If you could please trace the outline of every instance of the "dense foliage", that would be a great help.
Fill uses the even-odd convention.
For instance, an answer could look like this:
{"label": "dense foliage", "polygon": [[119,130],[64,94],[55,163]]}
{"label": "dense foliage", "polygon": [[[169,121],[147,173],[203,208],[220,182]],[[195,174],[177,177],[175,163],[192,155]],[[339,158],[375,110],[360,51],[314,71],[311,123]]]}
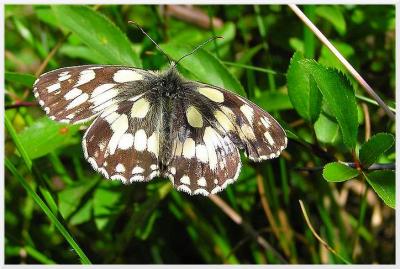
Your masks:
{"label": "dense foliage", "polygon": [[[368,95],[331,52],[319,41],[287,6],[202,6],[198,7],[154,6],[5,6],[5,128],[5,263],[227,263],[231,264],[246,263],[395,263],[394,139],[395,123]],[[48,70],[80,64],[120,64],[153,69],[166,69],[169,63],[147,37],[126,21],[135,20],[175,60],[211,36],[219,35],[225,37],[212,42],[181,62],[179,69],[185,77],[224,87],[249,98],[277,118],[288,134],[290,144],[278,159],[255,164],[242,155],[243,167],[239,179],[219,195],[209,198],[192,196],[175,191],[167,179],[129,185],[102,179],[84,159],[80,142],[86,125],[76,126],[60,124],[48,119],[37,105],[32,93],[32,85],[38,75]],[[395,78],[395,6],[347,6],[311,6],[301,7],[306,14],[361,74],[384,101],[394,110]]]}

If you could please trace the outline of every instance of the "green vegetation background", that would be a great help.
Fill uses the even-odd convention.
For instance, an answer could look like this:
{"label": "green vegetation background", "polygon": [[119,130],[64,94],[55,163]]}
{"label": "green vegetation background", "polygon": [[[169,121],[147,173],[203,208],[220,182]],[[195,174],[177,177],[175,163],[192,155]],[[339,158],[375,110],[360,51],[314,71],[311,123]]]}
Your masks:
{"label": "green vegetation background", "polygon": [[[382,133],[366,146],[362,146],[368,136],[383,132],[395,134],[395,125],[379,106],[375,105],[339,62],[314,36],[287,6],[197,6],[206,20],[200,19],[192,9],[185,9],[182,17],[176,7],[154,6],[38,6],[5,6],[5,79],[6,129],[5,152],[6,163],[5,186],[5,263],[68,263],[211,263],[216,264],[347,263],[395,263],[395,247],[394,173],[385,169],[369,175],[368,166],[373,163],[394,163],[395,155],[392,136]],[[85,127],[58,124],[48,119],[37,105],[32,93],[32,84],[39,74],[56,68],[86,64],[122,64],[152,69],[167,68],[166,60],[140,31],[128,24],[127,20],[134,20],[175,59],[213,35],[221,35],[225,38],[212,43],[181,63],[180,70],[185,77],[225,87],[251,99],[278,119],[289,133],[289,145],[280,158],[255,164],[242,157],[243,167],[239,179],[217,197],[208,198],[188,195],[173,190],[168,180],[158,179],[148,183],[136,183],[128,186],[102,179],[84,159],[80,143]],[[372,86],[388,105],[394,106],[395,82],[395,6],[347,6],[307,6],[302,8],[306,14]],[[350,123],[354,130],[343,125],[350,115],[342,119],[330,111],[344,105],[324,94],[333,88],[324,88],[322,66],[334,68],[328,78],[349,77],[334,84],[339,93],[347,88],[352,98],[357,97],[356,120]],[[316,113],[302,110],[299,104],[308,98],[302,91],[312,89],[311,76],[324,97],[316,100]],[[355,162],[360,147],[361,170],[350,170],[337,163],[329,164],[322,175],[322,167],[331,161]],[[304,77],[306,64],[302,57],[314,59],[318,62],[308,62],[312,75]],[[305,216],[325,243],[318,240],[307,224]],[[302,88],[296,84],[302,78],[308,83]],[[304,203],[307,215],[301,210],[299,199]],[[209,28],[210,17],[218,18]],[[286,76],[293,55],[290,75]],[[322,71],[320,78],[313,75]],[[300,168],[316,168],[305,171]]]}

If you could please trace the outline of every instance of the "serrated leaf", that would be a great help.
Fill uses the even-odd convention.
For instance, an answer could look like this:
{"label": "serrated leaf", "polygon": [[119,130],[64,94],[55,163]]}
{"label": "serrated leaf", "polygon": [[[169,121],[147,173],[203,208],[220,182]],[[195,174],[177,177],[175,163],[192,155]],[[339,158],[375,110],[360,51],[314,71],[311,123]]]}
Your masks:
{"label": "serrated leaf", "polygon": [[324,101],[329,109],[335,117],[340,127],[344,144],[349,148],[354,148],[357,140],[358,125],[357,108],[356,100],[354,90],[345,75],[333,68],[327,68],[312,60],[308,60],[306,59],[299,62],[308,73],[312,75],[316,82],[320,91],[324,97]]}
{"label": "serrated leaf", "polygon": [[[199,49],[193,54],[187,57],[179,63],[179,65],[195,76],[199,81],[224,88],[225,89],[233,91],[245,97],[245,93],[241,84],[216,57],[207,51],[202,49]],[[163,50],[175,60],[176,60],[192,51],[194,49],[183,45],[169,43],[160,45]]]}
{"label": "serrated leaf", "polygon": [[342,35],[346,33],[346,22],[342,13],[339,7],[331,5],[324,5],[316,8],[316,14],[324,18],[330,22],[334,27],[338,33]]}
{"label": "serrated leaf", "polygon": [[353,178],[357,176],[358,176],[358,171],[355,169],[347,166],[347,165],[338,162],[334,162],[328,164],[324,166],[323,173],[323,175],[324,179],[330,182],[342,182]]}
{"label": "serrated leaf", "polygon": [[340,128],[338,124],[327,117],[322,113],[321,114],[317,121],[315,122],[314,127],[315,133],[318,140],[324,143],[332,144],[336,144],[339,141],[340,137]]}
{"label": "serrated leaf", "polygon": [[13,72],[7,72],[6,70],[5,75],[5,80],[8,82],[18,83],[24,86],[28,87],[32,87],[33,84],[36,79],[36,77],[30,74],[19,73]]}
{"label": "serrated leaf", "polygon": [[54,5],[52,7],[58,19],[60,24],[75,34],[87,45],[105,58],[109,64],[121,64],[130,66],[141,67],[141,62],[139,57],[132,49],[131,44],[125,34],[106,17],[100,13],[95,11],[92,9],[85,6],[71,5],[67,6],[63,5]]}
{"label": "serrated leaf", "polygon": [[288,94],[293,106],[300,116],[306,120],[312,123],[316,121],[320,113],[322,96],[318,89],[317,85],[314,80],[313,76],[306,72],[305,71],[302,65],[299,61],[303,59],[302,53],[296,52],[291,59],[287,75]]}
{"label": "serrated leaf", "polygon": [[366,168],[372,165],[379,157],[382,154],[392,147],[394,143],[394,136],[388,133],[378,133],[370,138],[369,140],[362,145],[360,149],[359,154],[360,161],[365,168]]}
{"label": "serrated leaf", "polygon": [[20,133],[19,132],[18,136],[21,142],[28,155],[31,159],[35,159],[43,156],[55,150],[60,147],[75,143],[80,143],[79,139],[74,139],[74,135],[79,131],[79,125],[69,125],[61,124],[51,120],[47,117],[43,117],[30,126]]}
{"label": "serrated leaf", "polygon": [[394,171],[388,170],[377,170],[379,171],[374,171],[365,175],[368,182],[372,187],[381,199],[391,208],[395,208],[395,175]]}

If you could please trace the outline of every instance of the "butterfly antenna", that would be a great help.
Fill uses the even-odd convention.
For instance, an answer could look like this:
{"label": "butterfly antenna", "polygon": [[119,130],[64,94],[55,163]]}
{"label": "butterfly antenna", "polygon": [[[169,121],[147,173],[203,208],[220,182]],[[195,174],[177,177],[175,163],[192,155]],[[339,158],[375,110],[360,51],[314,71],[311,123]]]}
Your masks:
{"label": "butterfly antenna", "polygon": [[170,64],[172,65],[173,61],[172,60],[166,52],[162,50],[160,46],[143,30],[144,29],[140,27],[139,24],[134,21],[129,20],[128,23],[135,25],[138,29],[152,41],[159,51],[160,51],[167,57]]}
{"label": "butterfly antenna", "polygon": [[176,67],[176,66],[180,61],[186,57],[191,55],[197,51],[199,49],[204,46],[211,41],[215,40],[216,39],[221,39],[219,38],[223,39],[223,37],[221,36],[215,36],[213,37],[212,37],[205,41],[201,44],[199,45],[189,53],[185,55],[178,59],[178,61],[174,63],[174,67]]}

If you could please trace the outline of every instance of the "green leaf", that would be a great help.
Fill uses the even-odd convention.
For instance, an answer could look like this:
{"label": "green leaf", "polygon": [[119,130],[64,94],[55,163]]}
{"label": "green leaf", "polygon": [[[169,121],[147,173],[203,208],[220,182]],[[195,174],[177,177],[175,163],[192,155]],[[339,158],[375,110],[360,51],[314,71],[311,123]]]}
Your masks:
{"label": "green leaf", "polygon": [[93,180],[87,180],[80,182],[76,182],[73,184],[68,186],[64,189],[58,194],[59,200],[59,208],[60,212],[64,219],[68,219],[71,215],[73,213],[77,210],[80,204],[82,199],[99,181]]}
{"label": "green leaf", "polygon": [[337,122],[333,121],[322,113],[321,114],[317,121],[315,122],[314,127],[315,133],[318,140],[324,143],[331,144],[336,144],[340,139],[340,128]]}
{"label": "green leaf", "polygon": [[[221,87],[239,94],[245,97],[245,93],[241,84],[216,57],[207,51],[202,49],[199,49],[193,54],[187,57],[178,64],[192,74],[197,79],[202,82]],[[174,60],[178,60],[182,56],[187,54],[193,50],[193,48],[176,44],[169,43],[160,45],[162,49],[166,51]]]}
{"label": "green leaf", "polygon": [[14,72],[10,72],[6,71],[5,74],[5,80],[9,82],[18,83],[24,85],[22,86],[31,87],[36,79],[36,77],[30,74],[18,73]]}
{"label": "green leaf", "polygon": [[63,5],[54,5],[52,7],[58,19],[60,24],[75,34],[87,45],[105,58],[109,64],[121,64],[130,66],[141,67],[141,62],[139,57],[132,49],[131,44],[125,34],[106,17],[100,13],[95,11],[92,9],[85,6],[71,5],[67,6]]}
{"label": "green leaf", "polygon": [[[113,186],[109,182],[103,181],[96,189],[94,195],[93,202],[93,206],[95,221],[96,225],[99,230],[103,230],[109,222],[113,220],[113,217],[117,216],[122,208],[120,203],[121,195],[122,194],[120,190],[112,190]],[[106,186],[104,182],[108,183]]]}
{"label": "green leaf", "polygon": [[347,165],[337,162],[333,162],[324,166],[323,173],[323,175],[324,179],[330,182],[342,182],[353,178],[357,176],[358,176],[358,171],[355,169],[347,166]]}
{"label": "green leaf", "polygon": [[359,154],[360,161],[365,168],[366,168],[372,165],[379,157],[382,154],[392,147],[394,143],[394,137],[392,134],[386,133],[378,133],[370,138],[369,140],[362,145],[360,149]]}
{"label": "green leaf", "polygon": [[316,8],[316,14],[325,19],[329,21],[340,35],[344,35],[346,32],[346,22],[343,15],[341,10],[337,6],[331,5],[324,5]]}
{"label": "green leaf", "polygon": [[395,208],[395,175],[394,171],[388,170],[377,170],[379,171],[374,171],[365,175],[368,182],[372,187],[381,199],[391,208]]}
{"label": "green leaf", "polygon": [[86,46],[78,46],[64,45],[60,48],[59,53],[60,53],[67,56],[71,58],[75,58],[82,59],[89,62],[90,63],[99,64],[103,64],[108,61],[102,57],[104,56],[97,54],[95,50],[93,50]]}
{"label": "green leaf", "polygon": [[299,62],[304,68],[304,70],[313,76],[318,87],[324,98],[324,102],[332,113],[336,118],[342,133],[344,144],[349,148],[354,148],[356,144],[358,128],[357,105],[354,90],[346,76],[334,69],[325,67],[315,61],[306,59]]}
{"label": "green leaf", "polygon": [[291,101],[294,107],[301,117],[312,123],[316,121],[320,113],[321,107],[321,103],[322,97],[314,80],[312,76],[307,72],[305,72],[304,68],[300,62],[303,58],[300,52],[296,52],[291,59],[287,75],[288,94]]}
{"label": "green leaf", "polygon": [[61,124],[51,120],[46,117],[43,117],[35,122],[32,126],[30,126],[20,133],[18,135],[21,143],[31,159],[35,159],[45,155],[49,153],[62,146],[69,145],[69,144],[78,143],[79,139],[74,139],[74,135],[79,131],[79,125],[69,125]]}
{"label": "green leaf", "polygon": [[259,96],[255,98],[255,103],[259,105],[262,108],[267,111],[276,111],[293,109],[293,107],[287,94],[281,92],[275,91],[263,91]]}

